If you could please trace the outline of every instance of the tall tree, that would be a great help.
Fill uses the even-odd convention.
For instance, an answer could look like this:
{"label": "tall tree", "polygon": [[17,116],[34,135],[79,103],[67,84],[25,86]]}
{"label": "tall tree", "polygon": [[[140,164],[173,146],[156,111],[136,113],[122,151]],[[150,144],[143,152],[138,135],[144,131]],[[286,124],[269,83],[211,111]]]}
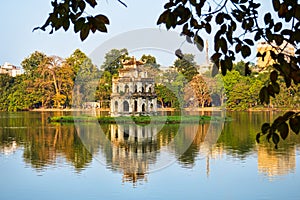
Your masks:
{"label": "tall tree", "polygon": [[36,51],[35,51],[28,57],[24,59],[21,63],[21,65],[25,72],[25,74],[32,75],[34,75],[33,74],[40,64],[47,56],[43,53]]}
{"label": "tall tree", "polygon": [[128,55],[128,50],[124,48],[122,49],[113,49],[106,53],[105,56],[105,60],[102,66],[101,67],[104,71],[108,71],[109,72],[113,75],[119,74],[118,73],[118,69],[122,68],[123,66],[122,61],[123,61],[129,58]]}
{"label": "tall tree", "polygon": [[85,102],[91,101],[95,101],[96,99],[95,94],[96,96],[96,89],[98,85],[99,77],[100,79],[99,69],[93,64],[91,59],[84,53],[81,50],[77,49],[67,58],[66,57],[65,63],[66,65],[71,67],[73,71],[73,76],[70,76],[73,78],[74,82],[74,87],[72,93],[72,106],[75,107],[81,107],[81,105]]}
{"label": "tall tree", "polygon": [[112,92],[112,76],[108,71],[104,71],[99,81],[99,84],[96,91],[96,100],[99,100],[100,102],[100,106],[101,108],[109,106],[107,102],[110,100],[110,96]]}
{"label": "tall tree", "polygon": [[207,84],[201,75],[197,75],[193,77],[193,79],[185,86],[184,93],[184,98],[186,103],[188,103],[188,105],[194,107],[198,107],[199,105],[203,108],[205,105],[205,104],[209,105],[211,101],[210,93],[208,89]]}
{"label": "tall tree", "polygon": [[175,60],[174,65],[175,69],[180,73],[182,73],[185,78],[189,81],[191,81],[192,80],[194,76],[198,74],[198,72],[196,68],[196,62],[194,60],[195,56],[191,54],[185,54],[184,53],[183,58]]}

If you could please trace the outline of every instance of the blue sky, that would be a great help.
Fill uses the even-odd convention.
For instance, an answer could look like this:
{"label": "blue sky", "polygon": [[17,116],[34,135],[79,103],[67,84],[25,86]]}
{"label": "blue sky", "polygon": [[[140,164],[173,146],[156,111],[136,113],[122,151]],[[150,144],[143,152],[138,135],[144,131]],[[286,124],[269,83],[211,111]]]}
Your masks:
{"label": "blue sky", "polygon": [[[36,50],[43,52],[48,55],[57,55],[63,57],[68,57],[75,49],[79,48],[88,55],[102,43],[124,32],[145,28],[159,28],[156,24],[157,19],[162,12],[164,3],[168,0],[124,0],[128,6],[127,9],[115,0],[99,1],[99,5],[93,10],[87,11],[92,14],[102,13],[109,17],[111,25],[109,25],[107,34],[101,33],[92,34],[83,42],[79,39],[79,35],[73,32],[73,26],[70,31],[65,32],[61,30],[51,35],[47,32],[39,31],[32,32],[32,29],[43,24],[51,10],[50,0],[39,0],[11,1],[2,1],[2,9],[0,13],[0,21],[1,33],[0,42],[1,46],[0,51],[0,63],[9,62],[19,67],[22,60]],[[264,10],[267,10],[267,5]]]}
{"label": "blue sky", "polygon": [[61,30],[50,35],[46,32],[40,31],[31,32],[34,27],[42,25],[51,10],[51,0],[27,0],[25,1],[3,1],[0,16],[0,21],[1,33],[0,42],[1,46],[0,51],[0,64],[7,62],[17,65],[26,57],[36,50],[46,53],[48,55],[57,55],[63,57],[69,56],[74,50],[78,48],[88,54],[103,42],[121,33],[132,30],[142,28],[159,28],[155,25],[159,15],[163,9],[163,1],[156,0],[156,2],[144,0],[135,1],[133,0],[125,0],[129,8],[126,8],[116,1],[100,1],[100,5],[96,7],[96,10],[88,13],[102,13],[108,16],[111,23],[108,34],[98,33],[90,35],[83,43],[79,38],[79,35],[74,33],[73,29],[66,32]]}

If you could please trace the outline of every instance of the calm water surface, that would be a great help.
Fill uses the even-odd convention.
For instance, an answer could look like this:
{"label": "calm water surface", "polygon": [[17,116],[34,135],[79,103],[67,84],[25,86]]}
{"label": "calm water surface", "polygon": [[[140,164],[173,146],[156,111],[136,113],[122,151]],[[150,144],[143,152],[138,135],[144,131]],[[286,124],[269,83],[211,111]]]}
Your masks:
{"label": "calm water surface", "polygon": [[0,200],[17,199],[149,199],[300,199],[300,170],[299,166],[300,156],[299,152],[300,136],[290,135],[286,141],[280,142],[279,149],[275,150],[272,144],[264,143],[258,145],[255,141],[255,136],[263,122],[272,120],[281,113],[258,112],[253,113],[241,112],[226,113],[234,119],[219,126],[212,122],[204,124],[166,125],[149,125],[145,126],[119,125],[69,124],[47,124],[47,117],[55,115],[64,115],[73,113],[29,112],[19,113],[0,113]]}

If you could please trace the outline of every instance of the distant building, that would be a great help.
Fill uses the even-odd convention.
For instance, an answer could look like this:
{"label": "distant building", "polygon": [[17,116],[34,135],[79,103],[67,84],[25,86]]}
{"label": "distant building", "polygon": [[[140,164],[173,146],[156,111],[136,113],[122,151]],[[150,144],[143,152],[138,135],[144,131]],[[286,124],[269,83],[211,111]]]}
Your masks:
{"label": "distant building", "polygon": [[286,42],[283,42],[283,44],[279,46],[278,46],[275,44],[270,45],[269,43],[265,42],[259,42],[257,46],[257,53],[264,54],[262,53],[266,53],[266,55],[263,60],[262,57],[258,57],[257,62],[257,64],[258,68],[262,69],[268,66],[273,65],[275,61],[271,58],[270,51],[275,51],[273,52],[278,53],[279,49],[285,48],[284,49],[283,53],[287,55],[294,56],[295,54],[295,50],[294,46]]}
{"label": "distant building", "polygon": [[157,110],[157,96],[154,90],[154,77],[149,77],[147,72],[143,66],[145,64],[141,61],[137,61],[133,56],[130,60],[123,62],[124,69],[119,69],[119,76],[113,78],[112,83],[112,89],[110,111],[111,109],[111,116],[118,116],[141,115],[151,115],[156,114]]}
{"label": "distant building", "polygon": [[0,74],[8,74],[10,76],[14,77],[18,75],[21,75],[22,73],[20,67],[17,67],[7,62],[5,62],[4,65],[0,66]]}

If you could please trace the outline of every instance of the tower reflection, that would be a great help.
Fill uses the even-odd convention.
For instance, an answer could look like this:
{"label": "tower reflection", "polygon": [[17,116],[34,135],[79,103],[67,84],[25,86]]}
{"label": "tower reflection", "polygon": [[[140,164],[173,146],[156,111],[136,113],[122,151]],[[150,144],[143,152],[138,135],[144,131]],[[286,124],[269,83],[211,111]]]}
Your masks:
{"label": "tower reflection", "polygon": [[135,183],[140,180],[147,181],[146,174],[149,169],[149,164],[155,162],[158,148],[157,139],[157,128],[152,126],[122,125],[110,124],[110,137],[112,144],[111,164],[116,170],[116,167],[123,171],[123,182],[131,182]]}

